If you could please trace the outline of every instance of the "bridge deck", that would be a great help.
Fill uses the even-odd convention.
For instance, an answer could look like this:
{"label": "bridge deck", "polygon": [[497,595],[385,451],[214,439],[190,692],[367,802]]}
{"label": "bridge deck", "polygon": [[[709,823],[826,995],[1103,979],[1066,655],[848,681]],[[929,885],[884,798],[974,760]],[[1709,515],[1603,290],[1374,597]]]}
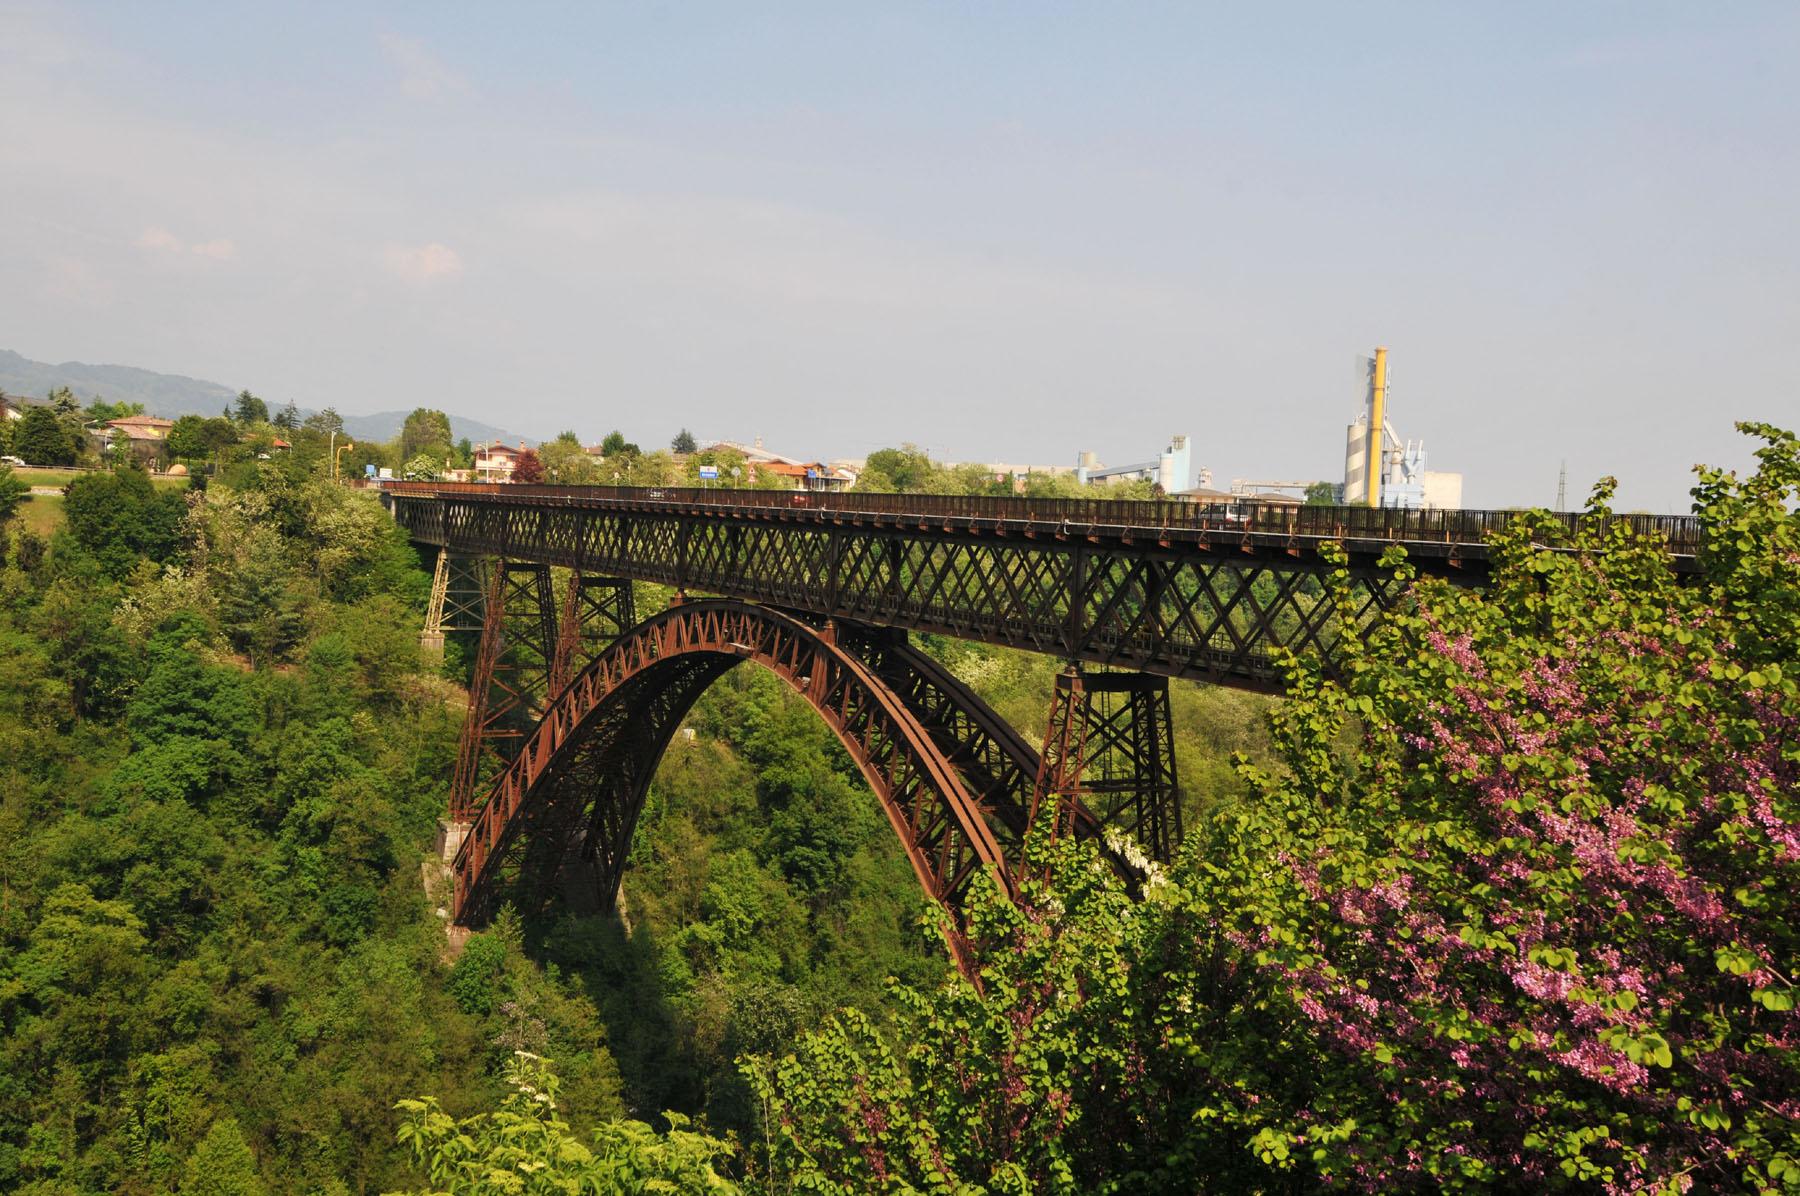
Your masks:
{"label": "bridge deck", "polygon": [[[1317,651],[1327,659],[1342,636],[1359,632],[1388,601],[1391,589],[1375,562],[1390,546],[1401,545],[1421,569],[1477,586],[1487,579],[1488,537],[1520,516],[1502,511],[1415,511],[1238,503],[1135,502],[671,488],[606,488],[390,482],[381,486],[397,520],[417,541],[459,553],[535,561],[751,600],[820,616],[944,633],[1104,664],[1262,689],[1276,682],[1275,648]],[[1330,568],[1320,551],[1329,543],[1345,549],[1359,597],[1354,627],[1345,627],[1325,599],[1320,576]],[[1693,517],[1613,516],[1666,541],[1679,569],[1690,569],[1702,529]],[[1573,531],[1582,515],[1553,515]]]}
{"label": "bridge deck", "polygon": [[[1342,543],[1350,552],[1381,551],[1396,543],[1421,556],[1484,560],[1488,538],[1525,514],[1517,510],[1428,510],[1260,503],[1253,500],[1205,503],[1172,500],[1046,499],[980,496],[803,492],[716,488],[602,487],[384,481],[379,489],[394,496],[460,498],[511,503],[740,516],[891,526],[926,524],[1028,533],[1124,536],[1141,540],[1171,534],[1185,540],[1234,535],[1287,547],[1296,541]],[[1661,536],[1678,562],[1695,555],[1702,538],[1698,517],[1624,514],[1610,517],[1641,534]],[[1541,513],[1572,532],[1588,518],[1579,512]]]}

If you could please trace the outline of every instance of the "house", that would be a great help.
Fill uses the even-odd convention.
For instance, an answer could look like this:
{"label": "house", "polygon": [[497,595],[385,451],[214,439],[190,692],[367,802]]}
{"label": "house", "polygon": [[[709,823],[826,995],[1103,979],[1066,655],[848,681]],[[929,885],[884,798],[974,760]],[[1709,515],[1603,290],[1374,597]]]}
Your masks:
{"label": "house", "polygon": [[523,444],[516,448],[497,442],[491,445],[484,445],[477,448],[474,457],[474,479],[479,482],[508,483],[525,448]]}
{"label": "house", "polygon": [[[175,421],[147,415],[135,415],[109,421],[105,425],[106,429],[122,432],[135,444],[142,442],[160,442],[166,439]],[[110,440],[111,431],[106,434]]]}
{"label": "house", "polygon": [[749,465],[769,463],[793,465],[805,464],[793,458],[784,456],[765,449],[763,439],[759,436],[749,445],[727,440],[707,442],[701,446],[702,450],[724,449],[739,453]]}
{"label": "house", "polygon": [[781,478],[795,489],[819,492],[835,492],[849,489],[856,482],[857,472],[841,464],[799,460],[767,450],[760,436],[750,445],[729,441],[714,441],[705,445],[703,451],[721,449],[741,454],[745,461],[747,480],[753,483],[759,476],[773,476]]}
{"label": "house", "polygon": [[101,452],[111,452],[118,437],[125,436],[127,450],[131,457],[141,463],[161,460],[166,454],[165,442],[174,425],[174,421],[147,415],[135,415],[96,425],[89,425],[88,432]]}
{"label": "house", "polygon": [[847,471],[832,469],[820,462],[805,463],[778,461],[747,462],[748,479],[753,482],[760,477],[774,476],[783,479],[792,489],[819,492],[836,492],[846,490],[854,483],[855,477]]}

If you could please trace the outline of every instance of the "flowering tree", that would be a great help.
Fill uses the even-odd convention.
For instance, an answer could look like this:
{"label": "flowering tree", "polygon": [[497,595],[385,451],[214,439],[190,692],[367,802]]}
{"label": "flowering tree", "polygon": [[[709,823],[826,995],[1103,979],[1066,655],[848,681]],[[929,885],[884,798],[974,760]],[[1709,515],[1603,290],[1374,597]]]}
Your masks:
{"label": "flowering tree", "polygon": [[437,481],[441,471],[441,461],[429,454],[421,452],[414,455],[406,461],[402,469],[402,479],[409,481]]}
{"label": "flowering tree", "polygon": [[828,1190],[1073,1191],[1347,1189],[1800,1190],[1800,1017],[1794,1009],[1800,902],[1800,444],[1776,428],[1745,426],[1765,442],[1752,478],[1703,471],[1694,495],[1708,545],[1691,577],[1609,515],[1604,484],[1573,539],[1551,518],[1522,520],[1493,543],[1493,585],[1479,593],[1419,577],[1396,556],[1408,597],[1329,679],[1310,662],[1290,661],[1291,698],[1274,716],[1284,770],[1243,769],[1252,791],[1193,834],[1180,862],[1130,902],[1081,846],[1034,847],[1045,881],[1028,884],[1019,909],[990,899],[974,915],[988,962],[980,993],[950,976],[936,993],[902,993],[904,1023],[892,1037],[848,1014],[803,1043],[792,1058],[750,1065],[774,1130],[765,1164]]}

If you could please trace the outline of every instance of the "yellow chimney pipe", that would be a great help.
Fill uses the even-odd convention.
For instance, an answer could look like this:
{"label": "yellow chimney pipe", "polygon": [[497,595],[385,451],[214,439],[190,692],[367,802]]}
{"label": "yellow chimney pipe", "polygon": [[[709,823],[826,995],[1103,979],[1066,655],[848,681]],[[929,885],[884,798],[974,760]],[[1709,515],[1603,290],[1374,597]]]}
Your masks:
{"label": "yellow chimney pipe", "polygon": [[1380,492],[1385,468],[1385,394],[1387,386],[1386,347],[1376,347],[1374,357],[1369,408],[1370,425],[1366,472],[1367,482],[1365,488],[1368,507],[1375,508],[1380,507]]}

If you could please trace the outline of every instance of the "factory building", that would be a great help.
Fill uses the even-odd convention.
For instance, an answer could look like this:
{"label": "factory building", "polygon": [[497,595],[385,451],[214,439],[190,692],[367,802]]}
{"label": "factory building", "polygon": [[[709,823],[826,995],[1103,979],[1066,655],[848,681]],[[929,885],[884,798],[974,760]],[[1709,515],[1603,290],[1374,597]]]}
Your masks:
{"label": "factory building", "polygon": [[1157,460],[1104,468],[1093,451],[1082,451],[1078,456],[1077,475],[1082,484],[1120,480],[1145,480],[1155,482],[1165,494],[1172,494],[1189,489],[1194,483],[1190,438],[1185,435],[1174,435]]}
{"label": "factory building", "polygon": [[1462,506],[1462,474],[1428,470],[1423,442],[1402,440],[1387,417],[1387,349],[1378,347],[1370,364],[1368,389],[1364,409],[1347,428],[1342,502],[1349,505],[1411,509],[1454,509]]}

